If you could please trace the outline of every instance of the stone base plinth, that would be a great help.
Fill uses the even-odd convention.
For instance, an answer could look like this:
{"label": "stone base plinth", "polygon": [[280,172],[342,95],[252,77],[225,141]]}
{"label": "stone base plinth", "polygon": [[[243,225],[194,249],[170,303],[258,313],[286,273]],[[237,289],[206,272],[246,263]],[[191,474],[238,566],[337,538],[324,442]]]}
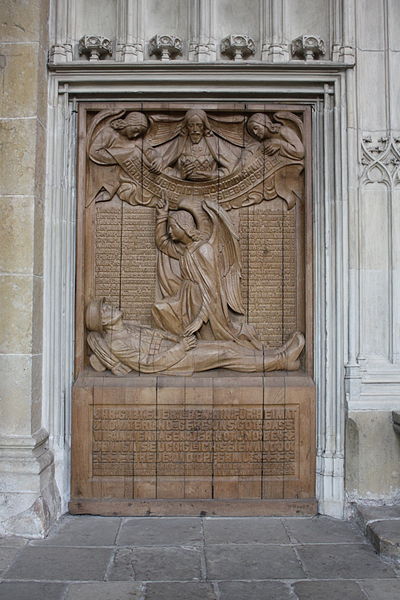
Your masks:
{"label": "stone base plinth", "polygon": [[315,461],[315,385],[307,375],[281,373],[268,376],[234,375],[216,370],[212,375],[191,377],[153,376],[132,376],[121,378],[97,375],[80,376],[74,388],[73,411],[72,496],[69,510],[74,513],[109,514],[177,514],[309,514],[315,512],[314,489]]}

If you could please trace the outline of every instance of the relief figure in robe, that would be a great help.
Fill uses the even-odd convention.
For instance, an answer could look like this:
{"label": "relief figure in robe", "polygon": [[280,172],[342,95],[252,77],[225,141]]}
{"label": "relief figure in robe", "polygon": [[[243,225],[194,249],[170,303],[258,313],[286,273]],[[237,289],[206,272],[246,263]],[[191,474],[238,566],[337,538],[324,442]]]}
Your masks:
{"label": "relief figure in robe", "polygon": [[267,168],[263,185],[263,198],[268,200],[278,196],[285,200],[289,209],[293,208],[298,200],[302,198],[303,192],[303,179],[301,175],[304,165],[303,161],[305,153],[304,145],[301,139],[303,131],[303,125],[300,119],[293,113],[279,112],[273,115],[274,122],[266,113],[256,113],[250,116],[247,122],[247,129],[254,141],[248,144],[242,154],[242,165],[245,166],[253,161],[257,156],[264,155],[267,161],[272,163],[287,159],[298,162],[296,164],[288,165],[276,171],[271,177]]}
{"label": "relief figure in robe", "polygon": [[148,118],[141,112],[131,112],[124,118],[118,118],[110,121],[98,131],[94,135],[89,141],[88,154],[91,160],[101,166],[114,167],[104,172],[100,194],[96,201],[108,201],[117,193],[122,200],[132,202],[135,190],[135,186],[131,179],[118,165],[118,157],[122,156],[139,157],[143,164],[153,173],[160,173],[162,162],[159,152],[146,140],[145,135],[149,127]]}
{"label": "relief figure in robe", "polygon": [[238,164],[240,157],[240,148],[218,136],[214,134],[207,115],[205,111],[200,109],[190,109],[186,113],[182,123],[179,136],[166,147],[163,154],[163,169],[166,174],[185,180],[194,181],[204,181],[225,176],[232,172]]}
{"label": "relief figure in robe", "polygon": [[[211,221],[211,233],[207,234],[197,228],[193,215],[187,210],[168,211],[168,201],[160,200],[156,210],[156,244],[162,255],[158,268],[159,282],[163,295],[163,299],[155,303],[152,309],[153,319],[157,327],[178,335],[187,335],[196,334],[203,339],[234,341],[240,345],[261,348],[253,327],[233,320],[231,311],[239,315],[244,313],[240,289],[241,265],[239,242],[233,225],[226,211],[211,201],[203,201],[200,209]],[[175,274],[169,264],[169,259],[175,259],[179,264],[179,275]],[[183,200],[180,205],[191,209],[191,202]],[[193,209],[195,215],[199,210]]]}
{"label": "relief figure in robe", "polygon": [[276,350],[245,348],[233,341],[200,341],[194,335],[182,336],[174,336],[162,330],[126,323],[120,310],[101,300],[94,300],[89,303],[86,309],[86,326],[89,331],[87,341],[92,353],[89,360],[92,367],[99,372],[109,369],[116,375],[124,375],[132,371],[144,373],[166,373],[186,375],[217,368],[225,368],[242,372],[265,372],[279,370],[296,370],[300,367],[299,358],[304,346],[304,336],[298,332],[294,333],[282,347]]}

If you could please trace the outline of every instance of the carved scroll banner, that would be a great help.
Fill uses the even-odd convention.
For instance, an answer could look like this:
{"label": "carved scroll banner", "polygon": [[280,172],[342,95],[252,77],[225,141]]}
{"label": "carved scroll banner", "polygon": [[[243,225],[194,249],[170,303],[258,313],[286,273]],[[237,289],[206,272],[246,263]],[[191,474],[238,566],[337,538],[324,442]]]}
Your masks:
{"label": "carved scroll banner", "polygon": [[314,514],[314,460],[315,385],[313,381],[313,318],[310,108],[298,105],[151,103],[110,102],[81,104],[79,114],[76,316],[76,379],[73,391],[72,494],[70,509],[72,513],[129,514]]}

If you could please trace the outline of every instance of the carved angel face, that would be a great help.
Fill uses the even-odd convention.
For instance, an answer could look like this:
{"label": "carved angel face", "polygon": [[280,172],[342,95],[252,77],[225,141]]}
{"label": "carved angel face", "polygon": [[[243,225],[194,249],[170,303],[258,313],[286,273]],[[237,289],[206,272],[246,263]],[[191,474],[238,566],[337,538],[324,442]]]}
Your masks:
{"label": "carved angel face", "polygon": [[183,228],[182,229],[174,219],[170,218],[168,222],[168,230],[169,234],[173,241],[182,242],[188,241],[187,240],[187,235]]}
{"label": "carved angel face", "polygon": [[121,133],[127,137],[129,139],[135,139],[141,136],[144,130],[144,128],[140,125],[128,125],[123,129]]}
{"label": "carved angel face", "polygon": [[201,140],[204,135],[205,131],[204,123],[201,118],[197,115],[192,115],[187,121],[186,127],[190,138],[193,144],[198,144]]}

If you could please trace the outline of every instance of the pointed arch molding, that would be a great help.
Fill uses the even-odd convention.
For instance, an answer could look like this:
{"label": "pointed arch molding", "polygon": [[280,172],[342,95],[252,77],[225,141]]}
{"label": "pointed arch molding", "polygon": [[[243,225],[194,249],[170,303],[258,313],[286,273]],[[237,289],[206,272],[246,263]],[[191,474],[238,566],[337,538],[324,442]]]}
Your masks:
{"label": "pointed arch molding", "polygon": [[349,289],[348,285],[347,228],[349,178],[347,155],[356,149],[352,126],[347,122],[346,97],[350,72],[344,64],[339,65],[281,68],[277,65],[187,65],[183,64],[155,65],[73,65],[51,65],[50,82],[50,117],[48,140],[48,174],[46,208],[46,224],[45,351],[44,391],[47,425],[55,457],[57,482],[66,506],[69,496],[69,465],[71,390],[73,374],[73,343],[75,288],[75,163],[77,135],[76,118],[78,102],[107,100],[180,101],[268,101],[312,105],[312,119],[314,241],[315,353],[315,378],[317,385],[317,494],[320,512],[338,517],[344,513],[344,370],[348,354],[347,335]]}

